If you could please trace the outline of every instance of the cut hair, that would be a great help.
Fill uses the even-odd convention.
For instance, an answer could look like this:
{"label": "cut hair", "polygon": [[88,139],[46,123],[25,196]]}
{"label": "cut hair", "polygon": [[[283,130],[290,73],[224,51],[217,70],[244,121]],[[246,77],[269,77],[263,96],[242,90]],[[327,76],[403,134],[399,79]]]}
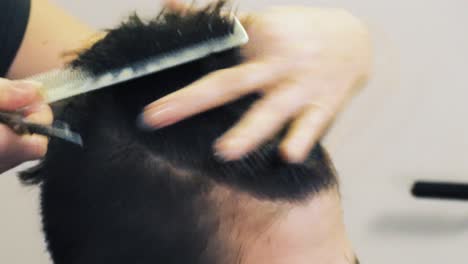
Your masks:
{"label": "cut hair", "polygon": [[[225,162],[218,160],[213,154],[212,146],[216,139],[233,126],[260,95],[249,95],[239,100],[195,116],[167,128],[151,131],[142,131],[136,124],[139,114],[146,105],[193,82],[214,71],[235,66],[243,62],[241,50],[236,48],[142,78],[67,100],[55,108],[56,118],[66,122],[83,137],[84,149],[52,138],[46,157],[39,166],[20,175],[24,183],[40,184],[43,228],[50,253],[55,264],[139,263],[190,264],[240,263],[247,238],[268,228],[288,206],[304,202],[320,192],[336,187],[337,182],[332,164],[320,144],[316,145],[305,163],[289,164],[282,161],[277,150],[281,133],[239,161]],[[200,39],[204,36],[184,34],[209,23],[216,27],[233,27],[233,19],[222,13],[226,1],[220,1],[200,10],[177,11],[165,9],[155,18],[146,22],[134,15],[115,29],[109,30],[105,38],[81,53],[72,66],[95,74],[133,63],[143,58],[163,54],[187,41],[181,38]]]}

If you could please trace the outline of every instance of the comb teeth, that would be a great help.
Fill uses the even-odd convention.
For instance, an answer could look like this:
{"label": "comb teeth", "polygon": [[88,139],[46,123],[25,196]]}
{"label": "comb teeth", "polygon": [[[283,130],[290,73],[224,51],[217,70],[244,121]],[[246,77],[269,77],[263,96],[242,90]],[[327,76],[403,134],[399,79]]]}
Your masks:
{"label": "comb teeth", "polygon": [[29,79],[42,82],[44,87],[42,91],[47,102],[51,103],[82,94],[148,75],[160,71],[203,58],[212,54],[231,49],[246,44],[249,39],[245,30],[237,18],[234,18],[234,26],[231,33],[221,37],[217,37],[198,43],[193,43],[182,48],[153,57],[149,59],[139,61],[129,66],[103,73],[95,75],[91,73],[69,67],[30,77]]}
{"label": "comb teeth", "polygon": [[85,84],[93,78],[91,74],[80,70],[76,70],[71,68],[67,68],[60,70],[55,70],[39,75],[33,77],[29,79],[41,82],[43,84],[42,93],[47,103],[52,103],[72,96],[85,87]]}

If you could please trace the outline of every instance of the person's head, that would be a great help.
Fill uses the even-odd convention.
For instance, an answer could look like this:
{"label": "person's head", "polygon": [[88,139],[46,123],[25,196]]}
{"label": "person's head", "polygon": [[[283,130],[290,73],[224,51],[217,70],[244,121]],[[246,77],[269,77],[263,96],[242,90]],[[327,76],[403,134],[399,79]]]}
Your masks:
{"label": "person's head", "polygon": [[[139,130],[136,120],[145,105],[194,81],[211,72],[242,63],[241,49],[233,49],[212,56],[139,79],[68,100],[62,104],[56,114],[59,119],[67,122],[82,135],[84,143],[83,149],[52,139],[46,158],[38,168],[21,176],[25,182],[36,183],[41,182],[43,227],[51,256],[56,264],[139,263],[209,264],[298,263],[353,263],[354,258],[344,232],[335,171],[327,155],[320,145],[316,146],[305,164],[286,164],[276,153],[279,137],[275,138],[238,162],[221,162],[213,155],[212,146],[216,139],[239,119],[259,95],[252,95],[227,105],[199,115],[165,129],[150,131]],[[221,14],[222,2],[202,11],[183,12],[165,11],[149,23],[144,23],[135,15],[116,29],[109,31],[106,37],[84,52],[72,63],[74,67],[94,73],[98,73],[167,51],[167,45],[184,32],[210,23],[216,26],[230,26],[233,22]]]}

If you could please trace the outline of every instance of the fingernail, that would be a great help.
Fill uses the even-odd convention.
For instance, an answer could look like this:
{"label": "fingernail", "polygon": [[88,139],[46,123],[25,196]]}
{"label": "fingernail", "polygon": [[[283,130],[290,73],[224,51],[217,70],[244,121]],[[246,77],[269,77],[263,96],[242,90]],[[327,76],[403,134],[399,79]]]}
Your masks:
{"label": "fingernail", "polygon": [[14,87],[19,89],[26,90],[34,89],[38,89],[43,85],[39,82],[27,80],[22,80],[20,81],[13,81],[12,83]]}
{"label": "fingernail", "polygon": [[217,159],[221,159],[223,161],[232,161],[241,159],[245,154],[244,150],[247,144],[247,140],[243,138],[233,138],[229,139],[222,139],[217,141],[214,146],[215,152],[215,156]]}
{"label": "fingernail", "polygon": [[46,155],[47,151],[48,144],[48,140],[46,137],[38,135],[30,135],[23,139],[26,141],[24,142],[26,149],[25,148],[27,159],[32,160],[34,160],[42,158]]}
{"label": "fingernail", "polygon": [[144,111],[137,119],[137,123],[140,128],[144,130],[155,130],[160,129],[175,123],[175,119],[169,115],[174,112],[175,107],[173,106],[164,105],[156,108],[151,108]]}
{"label": "fingernail", "polygon": [[44,111],[46,109],[50,107],[46,104],[32,104],[34,105],[30,105],[23,108],[21,108],[21,112],[25,113],[26,111],[28,114],[28,115],[25,119],[26,121],[36,123],[40,123],[45,124],[44,121],[44,117],[40,112]]}
{"label": "fingernail", "polygon": [[29,105],[28,105],[20,109],[23,112],[27,112],[25,111],[32,112],[38,112],[42,111],[47,108],[50,107],[46,104],[41,102],[37,103],[36,103]]}
{"label": "fingernail", "polygon": [[303,156],[303,155],[296,151],[292,151],[290,146],[287,148],[283,148],[285,147],[280,148],[280,153],[283,159],[288,162],[294,164],[304,163],[305,159]]}
{"label": "fingernail", "polygon": [[144,113],[141,113],[137,118],[136,123],[137,127],[142,130],[145,131],[153,131],[157,129],[157,128],[152,127],[148,125],[145,121],[145,118]]}
{"label": "fingernail", "polygon": [[40,87],[40,83],[28,81],[13,81],[12,83],[12,87],[9,91],[9,93],[11,97],[9,100],[14,100],[18,99],[20,100],[24,100],[24,98],[30,98],[31,96],[35,96],[35,95],[38,91],[37,89]]}
{"label": "fingernail", "polygon": [[230,161],[226,159],[219,151],[215,150],[214,153],[214,157],[217,161],[222,162],[226,162]]}
{"label": "fingernail", "polygon": [[35,98],[37,94],[37,90],[32,88],[35,87],[23,81],[13,81],[8,83],[8,88],[4,89],[0,89],[1,97],[0,95],[0,100],[3,107],[8,107],[16,109],[24,105],[29,102],[29,103]]}

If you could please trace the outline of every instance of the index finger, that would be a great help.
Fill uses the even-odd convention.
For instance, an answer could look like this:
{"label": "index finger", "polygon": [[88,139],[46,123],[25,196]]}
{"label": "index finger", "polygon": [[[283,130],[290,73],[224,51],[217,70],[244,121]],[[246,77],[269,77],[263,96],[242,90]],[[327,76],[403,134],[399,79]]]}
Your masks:
{"label": "index finger", "polygon": [[196,82],[151,104],[144,109],[143,121],[148,125],[156,128],[160,128],[177,122],[183,119],[233,101],[245,95],[253,92],[269,85],[281,79],[284,66],[277,63],[259,62],[251,62],[227,69],[219,70],[210,74]]}

